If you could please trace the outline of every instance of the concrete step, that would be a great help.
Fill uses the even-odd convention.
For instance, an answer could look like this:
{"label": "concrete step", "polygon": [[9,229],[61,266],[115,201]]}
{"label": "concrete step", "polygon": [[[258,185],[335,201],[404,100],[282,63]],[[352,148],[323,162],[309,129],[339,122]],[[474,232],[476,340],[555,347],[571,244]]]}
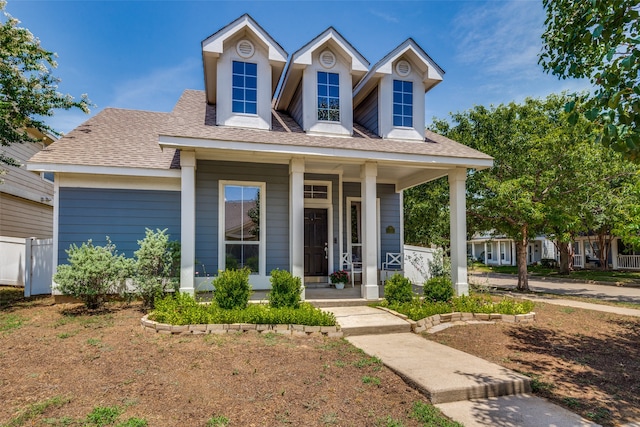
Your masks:
{"label": "concrete step", "polygon": [[443,413],[452,419],[461,423],[466,427],[481,427],[490,426],[513,427],[534,427],[545,426],[568,427],[598,427],[599,425],[591,422],[559,406],[555,405],[544,399],[530,395],[523,394],[511,396],[504,396],[486,399],[445,403],[436,405]]}
{"label": "concrete step", "polygon": [[336,306],[324,308],[326,310],[332,312],[335,316],[345,336],[352,336],[382,334],[407,333],[411,331],[411,326],[409,322],[382,310],[366,306]]}
{"label": "concrete step", "polygon": [[432,403],[436,404],[527,393],[531,391],[529,378],[492,363],[471,355],[423,338],[411,333],[395,333],[397,334],[352,336],[346,339],[370,355],[379,357],[383,363],[402,377],[409,383],[428,396]]}

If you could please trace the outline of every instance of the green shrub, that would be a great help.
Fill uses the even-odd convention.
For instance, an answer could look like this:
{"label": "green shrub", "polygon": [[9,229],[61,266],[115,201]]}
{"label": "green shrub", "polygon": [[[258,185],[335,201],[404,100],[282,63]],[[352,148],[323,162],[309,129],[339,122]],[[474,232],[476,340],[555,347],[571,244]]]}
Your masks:
{"label": "green shrub", "polygon": [[385,298],[390,304],[410,302],[414,297],[411,281],[400,274],[395,274],[385,282],[384,292]]}
{"label": "green shrub", "polygon": [[171,275],[176,273],[176,262],[179,266],[179,254],[177,261],[175,252],[176,248],[175,243],[170,246],[169,237],[166,233],[167,229],[154,231],[147,228],[145,232],[145,238],[142,240],[138,240],[139,249],[134,253],[136,259],[135,266],[134,286],[136,295],[141,298],[145,307],[153,308],[156,298],[161,297],[164,293],[167,285],[173,284],[177,284],[177,280],[170,280]]}
{"label": "green shrub", "polygon": [[454,295],[454,290],[450,278],[443,276],[429,278],[424,286],[424,298],[429,301],[436,302],[446,302],[451,300]]}
{"label": "green shrub", "polygon": [[247,306],[251,292],[251,287],[249,283],[249,278],[250,270],[246,268],[238,270],[226,270],[219,272],[219,274],[213,281],[214,290],[213,295],[215,301],[220,308],[226,309],[245,308]]}
{"label": "green shrub", "polygon": [[289,271],[276,269],[271,271],[271,292],[267,295],[270,305],[275,308],[283,307],[298,308],[301,299],[302,285],[300,277],[294,277]]}
{"label": "green shrub", "polygon": [[117,253],[115,245],[106,237],[107,243],[104,247],[94,246],[91,240],[83,244],[79,247],[73,243],[67,251],[69,264],[58,266],[57,272],[52,279],[58,286],[58,290],[64,294],[80,299],[89,309],[96,309],[102,307],[108,293],[121,293],[125,279],[131,275],[133,267],[132,261]]}
{"label": "green shrub", "polygon": [[162,323],[178,325],[216,323],[217,324],[247,323],[260,324],[297,324],[313,326],[336,326],[336,320],[334,315],[314,307],[308,303],[300,303],[298,308],[283,307],[275,308],[262,304],[251,304],[243,309],[222,309],[214,303],[206,305],[197,303],[191,295],[184,293],[179,293],[174,296],[168,296],[157,301],[155,310],[149,315],[150,319]]}

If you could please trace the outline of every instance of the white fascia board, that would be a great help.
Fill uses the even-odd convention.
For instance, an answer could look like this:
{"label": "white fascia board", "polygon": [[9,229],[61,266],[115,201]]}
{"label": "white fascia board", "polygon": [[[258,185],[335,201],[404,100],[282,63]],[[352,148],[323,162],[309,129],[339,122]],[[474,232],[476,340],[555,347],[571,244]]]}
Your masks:
{"label": "white fascia board", "polygon": [[407,163],[438,166],[463,167],[481,170],[493,166],[493,159],[481,159],[461,157],[438,156],[361,150],[310,146],[300,146],[279,144],[217,140],[194,138],[186,138],[160,135],[159,140],[159,146],[178,149],[192,148],[231,150],[255,152],[265,152],[279,154],[346,159],[351,159],[357,161],[364,159],[386,163]]}
{"label": "white fascia board", "polygon": [[27,170],[43,172],[73,173],[97,175],[114,175],[127,176],[150,177],[180,178],[181,174],[179,169],[156,169],[136,168],[116,167],[77,165],[45,163],[35,163],[31,162],[27,164]]}
{"label": "white fascia board", "polygon": [[312,55],[317,49],[329,40],[331,40],[336,43],[351,60],[351,72],[360,72],[367,73],[369,64],[367,60],[344,41],[342,37],[332,28],[329,28],[326,32],[298,51],[293,56],[292,60],[293,64],[312,65]]}
{"label": "white fascia board", "polygon": [[237,32],[241,31],[244,27],[248,27],[254,34],[258,38],[268,47],[268,59],[271,61],[286,63],[288,55],[284,49],[277,44],[274,40],[259,27],[255,23],[247,14],[240,19],[226,28],[222,32],[214,34],[202,42],[202,48],[203,52],[210,52],[222,54],[224,49],[224,42],[229,38],[234,36]]}

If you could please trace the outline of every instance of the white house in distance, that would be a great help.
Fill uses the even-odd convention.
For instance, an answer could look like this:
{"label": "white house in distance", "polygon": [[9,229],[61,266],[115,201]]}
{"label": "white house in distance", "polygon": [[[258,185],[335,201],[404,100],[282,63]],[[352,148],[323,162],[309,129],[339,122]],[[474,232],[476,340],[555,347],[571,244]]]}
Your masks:
{"label": "white house in distance", "polygon": [[[490,233],[483,233],[472,236],[474,237],[467,242],[467,256],[475,260],[482,262],[486,265],[494,266],[507,265],[513,266],[517,265],[516,254],[515,241],[503,235],[493,235]],[[537,236],[528,242],[527,251],[527,264],[534,264],[539,263],[544,259],[558,260],[558,253],[554,242],[546,238],[546,236]]]}
{"label": "white house in distance", "polygon": [[492,166],[492,157],[424,129],[424,95],[443,80],[444,72],[413,39],[407,39],[373,66],[336,30],[329,27],[289,57],[282,47],[247,14],[242,16],[202,41],[205,91],[185,90],[171,113],[161,113],[107,108],[31,159],[29,169],[55,173],[55,211],[54,238],[58,263],[66,263],[65,248],[92,238],[98,245],[108,234],[121,252],[131,256],[146,227],[167,229],[172,238],[181,241],[181,291],[192,292],[202,285],[203,275],[227,268],[249,267],[253,289],[269,289],[270,271],[276,268],[288,270],[305,281],[327,281],[329,273],[343,268],[343,257],[362,263],[362,298],[378,299],[378,273],[388,253],[403,252],[402,190],[448,175],[451,188],[452,279],[458,293],[467,293],[466,254],[465,183],[467,168],[479,170]]}

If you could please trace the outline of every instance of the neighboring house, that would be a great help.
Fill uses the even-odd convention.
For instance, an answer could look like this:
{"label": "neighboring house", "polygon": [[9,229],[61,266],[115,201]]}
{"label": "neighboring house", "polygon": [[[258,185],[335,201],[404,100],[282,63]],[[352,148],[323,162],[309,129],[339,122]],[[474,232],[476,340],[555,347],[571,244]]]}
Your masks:
{"label": "neighboring house", "polygon": [[[0,236],[20,238],[34,237],[41,238],[51,238],[53,234],[53,193],[54,187],[52,174],[29,171],[24,165],[19,167],[0,165],[0,169],[5,169],[7,173],[0,176],[0,180],[5,182],[0,183]],[[29,130],[29,134],[42,142],[25,142],[0,147],[0,151],[6,156],[14,159],[23,164],[35,154],[53,142],[52,138],[42,134],[35,130]]]}
{"label": "neighboring house", "polygon": [[[619,238],[614,238],[612,241],[610,237],[606,239],[610,242],[607,256],[607,260],[609,267],[615,270],[640,270],[640,252],[629,245],[625,245],[623,241]],[[573,246],[573,266],[577,268],[592,268],[600,266],[600,251],[599,242],[595,236],[585,236],[576,236]]]}
{"label": "neighboring house", "polygon": [[[30,142],[16,143],[9,146],[0,146],[0,153],[16,160],[23,165],[19,167],[2,164],[0,169],[7,172],[0,176],[0,284],[6,285],[23,286],[27,285],[31,291],[33,269],[26,261],[27,256],[31,254],[31,244],[36,241],[28,238],[44,239],[53,237],[53,174],[29,171],[24,165],[33,155],[52,143],[54,139],[33,129],[28,129],[29,135],[41,142]],[[50,257],[38,263],[38,267],[46,266],[50,272],[51,264]]]}
{"label": "neighboring house", "polygon": [[252,287],[268,290],[271,269],[286,269],[307,281],[326,281],[330,273],[344,267],[341,263],[343,252],[362,264],[362,296],[369,299],[378,298],[378,271],[388,252],[403,252],[402,190],[447,175],[451,189],[453,283],[459,293],[467,293],[466,256],[465,183],[467,168],[482,169],[492,166],[492,157],[425,130],[424,94],[443,80],[444,71],[411,39],[406,40],[373,66],[333,28],[327,29],[289,57],[279,44],[247,14],[202,41],[205,91],[186,90],[170,114],[107,108],[31,159],[29,170],[54,172],[56,189],[54,239],[60,264],[66,262],[65,248],[92,238],[97,245],[108,235],[121,252],[131,256],[146,227],[165,229],[181,243],[181,291],[190,292],[202,285],[204,269],[210,273],[232,266],[250,266]]}
{"label": "neighboring house", "polygon": [[[491,233],[475,235],[467,244],[467,255],[473,259],[492,266],[509,265],[513,266],[517,265],[515,241],[503,235],[491,235]],[[541,262],[542,259],[558,259],[557,249],[553,241],[546,238],[546,236],[538,236],[530,240],[527,247],[527,264],[535,264]]]}

